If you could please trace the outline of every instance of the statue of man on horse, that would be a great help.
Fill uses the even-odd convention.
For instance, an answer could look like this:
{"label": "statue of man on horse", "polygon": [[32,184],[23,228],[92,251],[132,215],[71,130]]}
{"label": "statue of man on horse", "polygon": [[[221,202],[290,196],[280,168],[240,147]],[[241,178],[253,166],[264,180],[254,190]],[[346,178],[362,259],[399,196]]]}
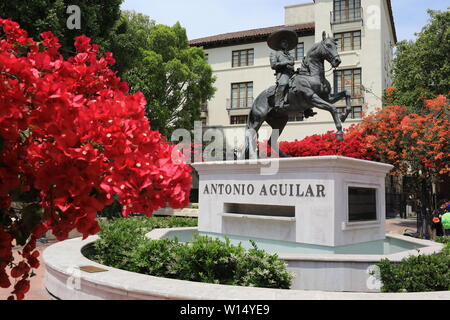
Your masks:
{"label": "statue of man on horse", "polygon": [[268,40],[269,47],[277,51],[271,52],[270,59],[271,68],[275,71],[276,79],[275,108],[280,108],[284,107],[285,93],[288,87],[290,78],[292,77],[295,72],[294,67],[295,63],[294,58],[290,55],[289,51],[296,47],[298,40],[297,36],[293,37],[289,37],[292,33],[288,33],[283,37],[284,33],[277,32],[273,34]]}
{"label": "statue of man on horse", "polygon": [[[328,61],[334,69],[342,63],[338,53],[336,40],[323,33],[321,42],[314,44],[303,61],[301,67],[294,72],[294,59],[288,52],[297,46],[298,36],[294,31],[287,29],[281,29],[271,34],[267,41],[270,48],[274,50],[270,57],[271,67],[276,71],[276,85],[265,90],[256,98],[250,112],[246,130],[244,158],[248,159],[256,154],[256,148],[258,136],[258,131],[263,123],[267,122],[272,128],[272,135],[269,144],[280,157],[287,157],[279,150],[277,145],[272,145],[273,140],[281,134],[288,121],[288,114],[293,111],[307,118],[317,114],[311,110],[315,107],[331,112],[337,130],[336,139],[343,140],[342,124],[347,118],[351,110],[351,96],[346,90],[333,94],[330,83],[326,80],[324,62]],[[340,115],[337,108],[332,104],[342,99],[346,99],[346,110],[344,114]]]}

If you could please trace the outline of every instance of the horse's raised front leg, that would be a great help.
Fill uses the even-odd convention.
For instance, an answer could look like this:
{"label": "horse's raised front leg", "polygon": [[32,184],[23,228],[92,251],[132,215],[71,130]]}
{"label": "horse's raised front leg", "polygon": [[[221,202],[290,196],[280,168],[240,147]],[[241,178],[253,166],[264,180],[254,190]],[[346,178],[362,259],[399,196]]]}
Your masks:
{"label": "horse's raised front leg", "polygon": [[343,141],[343,135],[341,119],[340,120],[339,114],[336,107],[335,106],[319,97],[317,94],[313,94],[311,98],[311,105],[320,109],[325,110],[331,113],[332,116],[337,130],[336,138],[339,140]]}
{"label": "horse's raised front leg", "polygon": [[343,124],[352,110],[351,101],[351,95],[347,92],[349,91],[344,90],[335,94],[330,95],[328,101],[332,104],[345,98],[346,102],[346,108],[345,113],[340,116],[340,119]]}

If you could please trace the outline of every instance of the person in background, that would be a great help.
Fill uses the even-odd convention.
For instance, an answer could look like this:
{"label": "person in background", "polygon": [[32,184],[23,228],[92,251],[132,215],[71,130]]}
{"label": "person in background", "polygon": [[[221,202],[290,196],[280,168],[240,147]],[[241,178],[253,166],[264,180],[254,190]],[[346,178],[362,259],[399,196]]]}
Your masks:
{"label": "person in background", "polygon": [[433,211],[431,228],[432,230],[432,237],[430,238],[434,239],[437,236],[443,236],[444,234],[443,226],[441,220],[441,216],[442,216],[439,212],[439,210]]}
{"label": "person in background", "polygon": [[446,198],[445,200],[441,200],[438,204],[438,208],[437,213],[438,213],[438,217],[440,220],[440,224],[442,225],[443,233],[444,236],[450,236],[450,202]]}

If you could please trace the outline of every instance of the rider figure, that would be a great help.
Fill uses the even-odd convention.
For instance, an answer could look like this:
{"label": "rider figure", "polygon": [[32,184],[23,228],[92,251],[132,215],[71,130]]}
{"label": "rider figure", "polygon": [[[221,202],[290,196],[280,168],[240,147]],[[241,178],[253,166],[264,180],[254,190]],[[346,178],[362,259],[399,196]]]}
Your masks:
{"label": "rider figure", "polygon": [[[289,53],[289,51],[295,49],[298,43],[298,36],[296,32],[288,29],[281,29],[274,32],[268,37],[267,44],[274,52],[271,53],[270,58],[271,68],[275,70],[276,80],[275,100],[274,105],[275,109],[281,108],[285,107],[284,103],[286,94],[289,88],[289,83],[290,79],[295,73],[294,68],[295,60]],[[317,114],[310,108],[300,113],[300,119],[311,117]]]}
{"label": "rider figure", "polygon": [[281,50],[276,51],[271,53],[270,58],[271,68],[276,71],[276,81],[275,104],[275,108],[282,108],[284,104],[286,90],[289,84],[289,80],[295,72],[294,69],[295,62],[293,57],[289,53],[289,43],[287,39],[281,39],[279,46]]}
{"label": "rider figure", "polygon": [[275,70],[276,79],[275,102],[275,108],[283,108],[284,105],[285,95],[288,88],[290,79],[295,72],[294,70],[295,60],[289,53],[289,51],[297,47],[298,41],[298,36],[295,31],[288,29],[281,29],[274,32],[269,36],[267,41],[268,45],[274,52],[271,53],[270,58],[271,69]]}

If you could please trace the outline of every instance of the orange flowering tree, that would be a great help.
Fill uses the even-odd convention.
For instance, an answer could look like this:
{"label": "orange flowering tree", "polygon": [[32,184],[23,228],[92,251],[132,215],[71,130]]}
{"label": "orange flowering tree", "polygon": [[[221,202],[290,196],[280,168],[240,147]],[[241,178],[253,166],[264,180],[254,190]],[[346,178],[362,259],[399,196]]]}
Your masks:
{"label": "orange flowering tree", "polygon": [[[416,182],[412,187],[416,197],[421,203],[421,221],[424,217],[427,223],[431,222],[432,194],[432,184],[440,181],[443,176],[450,174],[450,112],[448,99],[441,95],[432,100],[426,100],[421,114],[409,113],[405,106],[391,105],[398,93],[395,88],[388,88],[385,92],[385,101],[386,107],[364,118],[362,122],[349,128],[346,132],[344,141],[336,141],[334,132],[330,131],[322,135],[312,135],[300,141],[288,142],[280,142],[279,147],[284,153],[294,157],[329,155],[340,155],[362,159],[378,161],[394,165],[394,170],[390,171],[392,175],[407,175],[413,177]],[[265,148],[266,143],[260,145]]]}
{"label": "orange flowering tree", "polygon": [[450,174],[450,111],[448,99],[442,95],[432,100],[426,100],[424,105],[425,109],[422,114],[408,113],[405,106],[388,106],[376,113],[365,118],[361,124],[368,148],[373,151],[377,160],[393,164],[396,168],[390,173],[414,176],[418,182],[414,187],[416,194],[421,202],[422,216],[428,222],[431,213],[427,209],[431,209],[432,189],[432,183],[438,182],[443,176]]}

